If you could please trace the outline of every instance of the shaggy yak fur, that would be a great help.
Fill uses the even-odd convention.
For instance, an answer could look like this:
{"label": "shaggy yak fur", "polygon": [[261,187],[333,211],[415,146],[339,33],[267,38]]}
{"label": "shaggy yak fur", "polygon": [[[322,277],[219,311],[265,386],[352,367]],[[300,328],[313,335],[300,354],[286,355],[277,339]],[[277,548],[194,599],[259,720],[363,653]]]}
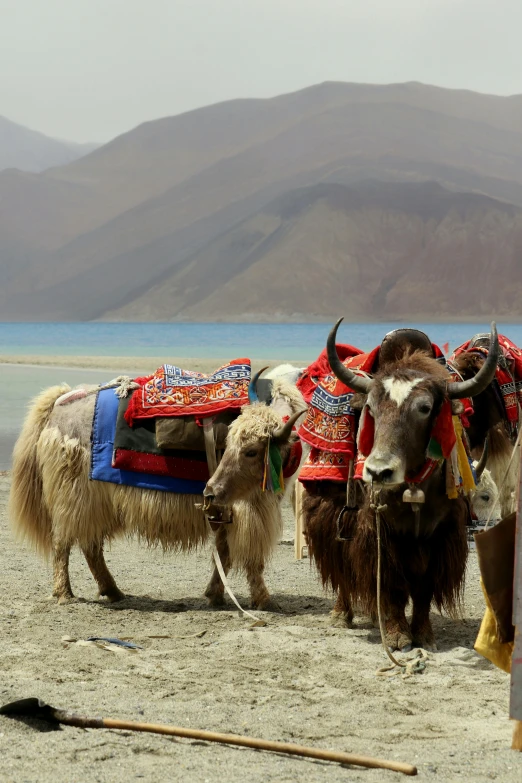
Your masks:
{"label": "shaggy yak fur", "polygon": [[[507,516],[515,510],[516,500],[516,490],[518,479],[519,461],[515,457],[509,466],[514,444],[508,432],[505,410],[499,393],[491,383],[485,391],[473,398],[474,413],[469,417],[470,426],[467,431],[473,455],[479,459],[487,436],[488,442],[488,452],[487,463],[493,479],[500,492],[501,517]],[[465,380],[474,377],[484,364],[484,356],[474,351],[458,355],[452,363]]]}
{"label": "shaggy yak fur", "polygon": [[[95,399],[94,394],[55,408],[56,400],[71,389],[66,385],[46,389],[33,402],[14,450],[9,516],[16,533],[27,539],[44,555],[52,555],[54,574],[53,594],[61,603],[73,598],[68,567],[70,550],[75,543],[81,548],[101,594],[113,602],[123,597],[106,565],[103,552],[104,543],[124,534],[135,534],[149,544],[160,544],[165,550],[188,551],[206,542],[211,536],[211,529],[201,509],[202,497],[195,495],[181,495],[89,480],[90,441]],[[254,606],[269,609],[271,600],[263,579],[264,567],[277,542],[281,524],[280,499],[270,492],[262,492],[258,475],[255,484],[242,490],[242,496],[232,502],[233,523],[219,526],[215,541],[227,571],[232,566],[246,573]],[[231,459],[229,452],[237,453],[240,444],[257,443],[261,433],[265,441],[270,432],[281,425],[281,417],[303,409],[304,403],[297,389],[283,380],[274,382],[272,407],[261,404],[245,407],[230,429],[230,441],[223,458],[231,473],[226,479],[234,486],[234,471],[241,473],[241,461]],[[205,593],[212,605],[223,604],[224,588],[216,569]],[[288,444],[280,443],[284,455],[288,455]],[[226,468],[220,467],[218,471],[221,476]]]}
{"label": "shaggy yak fur", "polygon": [[[402,499],[406,483],[381,484],[377,501],[386,507],[381,516],[381,607],[385,617],[386,641],[391,649],[409,650],[412,643],[434,649],[435,642],[429,615],[431,603],[453,615],[458,612],[463,589],[468,549],[466,527],[470,520],[469,502],[461,497],[450,501],[446,494],[444,462],[422,485],[426,501],[421,507],[419,532],[417,536],[414,511]],[[315,561],[324,584],[339,592],[333,616],[349,625],[353,618],[354,605],[374,618],[377,614],[377,549],[376,520],[368,486],[358,487],[364,496],[358,510],[348,511],[342,519],[342,542],[337,539],[337,519],[346,501],[346,487],[319,481],[316,487],[310,483],[304,498],[305,533],[311,558]],[[368,406],[375,420],[375,442],[366,466],[393,458],[399,482],[406,474],[414,474],[422,466],[433,424],[447,398],[448,371],[425,353],[414,352],[381,369],[376,375],[368,397],[360,395],[357,404]],[[395,394],[397,402],[387,393],[397,381],[396,389],[410,390],[406,395]],[[411,624],[406,620],[405,611],[409,598],[413,607]]]}

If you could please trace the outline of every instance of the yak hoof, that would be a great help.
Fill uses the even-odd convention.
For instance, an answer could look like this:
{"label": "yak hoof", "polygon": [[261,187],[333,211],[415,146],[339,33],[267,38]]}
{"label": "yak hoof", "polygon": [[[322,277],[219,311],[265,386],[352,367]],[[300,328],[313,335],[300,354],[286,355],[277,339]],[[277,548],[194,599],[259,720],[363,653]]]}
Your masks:
{"label": "yak hoof", "polygon": [[283,613],[283,609],[277,601],[271,597],[258,601],[252,600],[252,608],[260,611],[264,611],[276,613]]}
{"label": "yak hoof", "polygon": [[54,596],[54,598],[57,598],[57,604],[62,605],[76,602],[77,600],[75,596],[71,593],[72,594],[63,594],[59,596]]}
{"label": "yak hoof", "polygon": [[215,608],[222,608],[225,604],[225,599],[223,593],[214,593],[212,594],[206,594],[208,601],[210,607]]}
{"label": "yak hoof", "polygon": [[400,648],[400,652],[403,653],[407,653],[412,651],[413,647],[411,643],[409,643],[402,647]]}
{"label": "yak hoof", "polygon": [[116,587],[111,589],[104,592],[100,592],[98,596],[106,598],[107,602],[112,603],[120,601],[126,598],[126,595]]}
{"label": "yak hoof", "polygon": [[330,623],[332,627],[336,627],[349,628],[353,627],[353,618],[348,612],[338,611],[334,609],[330,613],[331,618]]}
{"label": "yak hoof", "polygon": [[388,632],[385,637],[385,641],[391,652],[398,651],[407,652],[412,649],[412,638],[403,632]]}

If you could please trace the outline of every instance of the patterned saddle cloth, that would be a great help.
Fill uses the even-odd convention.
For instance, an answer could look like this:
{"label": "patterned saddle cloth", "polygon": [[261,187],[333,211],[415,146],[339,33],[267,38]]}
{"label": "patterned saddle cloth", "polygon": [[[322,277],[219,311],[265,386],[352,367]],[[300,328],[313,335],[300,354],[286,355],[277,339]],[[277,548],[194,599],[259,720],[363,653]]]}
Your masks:
{"label": "patterned saddle cloth", "polygon": [[209,375],[191,371],[167,364],[161,366],[152,376],[135,380],[141,387],[134,394],[125,414],[126,421],[132,427],[137,420],[152,418],[176,417],[189,415],[199,419],[214,416],[226,410],[238,410],[249,403],[248,390],[251,377],[250,359],[242,358],[230,362]]}
{"label": "patterned saddle cloth", "polygon": [[129,398],[120,402],[113,389],[98,391],[95,407],[92,431],[91,460],[90,479],[146,489],[186,494],[201,494],[209,477],[206,457],[204,453],[183,451],[179,452],[158,449],[155,439],[155,429],[153,420],[142,422],[133,432],[126,432],[121,441],[124,445],[134,447],[121,449],[119,455],[114,447],[118,421],[120,425],[120,437],[123,429],[122,422],[130,430],[124,419],[125,408],[129,403]]}
{"label": "patterned saddle cloth", "polygon": [[91,474],[93,479],[182,493],[201,493],[209,477],[203,430],[203,419],[212,419],[217,449],[224,449],[229,425],[239,414],[241,406],[248,404],[248,388],[251,373],[250,360],[238,358],[209,375],[194,372],[170,365],[163,365],[151,376],[135,380],[141,387],[119,402],[112,389],[100,392],[97,399],[93,424],[93,464]]}

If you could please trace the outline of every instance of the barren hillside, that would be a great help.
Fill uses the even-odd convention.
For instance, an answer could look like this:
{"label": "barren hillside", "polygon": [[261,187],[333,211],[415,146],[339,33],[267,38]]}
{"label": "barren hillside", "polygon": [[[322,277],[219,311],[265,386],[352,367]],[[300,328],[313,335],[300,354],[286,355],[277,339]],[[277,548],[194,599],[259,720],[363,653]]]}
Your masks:
{"label": "barren hillside", "polygon": [[[463,316],[495,311],[517,315],[520,298],[502,291],[518,292],[521,265],[517,205],[522,207],[522,96],[506,98],[412,84],[381,86],[328,83],[268,100],[236,100],[144,124],[75,162],[37,175],[8,171],[0,174],[0,313],[4,319],[37,320],[111,318],[260,318],[321,316],[335,294],[348,303],[359,266],[380,284],[378,291],[362,278],[349,310],[352,317],[413,316],[414,305],[424,316],[457,317],[455,297],[445,300],[442,289],[453,288],[453,279],[476,278],[476,266],[496,265],[478,299],[457,302]],[[421,290],[433,267],[445,272],[424,302]],[[290,217],[281,205],[309,198],[314,206]],[[422,215],[415,211],[415,186],[425,182],[426,209]],[[461,193],[458,216],[448,208],[455,192]],[[445,218],[438,217],[437,199],[444,204]],[[306,286],[316,280],[312,298]]]}

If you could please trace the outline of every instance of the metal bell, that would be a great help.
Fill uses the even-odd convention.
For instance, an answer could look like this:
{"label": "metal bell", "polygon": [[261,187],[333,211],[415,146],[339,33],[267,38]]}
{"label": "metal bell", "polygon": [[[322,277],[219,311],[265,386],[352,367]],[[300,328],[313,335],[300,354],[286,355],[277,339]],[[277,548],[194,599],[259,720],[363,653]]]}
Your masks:
{"label": "metal bell", "polygon": [[423,504],[425,501],[425,494],[420,488],[416,487],[408,487],[403,494],[403,502],[417,505],[418,504]]}

